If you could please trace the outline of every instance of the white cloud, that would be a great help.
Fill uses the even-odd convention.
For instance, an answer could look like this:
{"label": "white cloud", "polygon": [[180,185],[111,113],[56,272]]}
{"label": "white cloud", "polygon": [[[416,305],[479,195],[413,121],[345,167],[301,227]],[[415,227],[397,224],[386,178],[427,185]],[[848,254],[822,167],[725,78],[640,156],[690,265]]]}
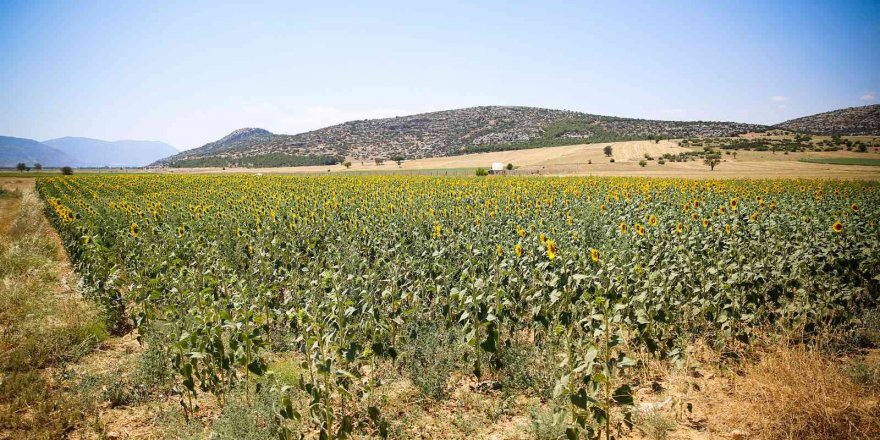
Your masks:
{"label": "white cloud", "polygon": [[775,102],[784,102],[788,101],[789,98],[785,96],[775,95],[777,96],[771,96],[770,99],[771,100]]}
{"label": "white cloud", "polygon": [[866,101],[872,101],[876,99],[876,92],[872,92],[874,91],[866,93],[867,94],[862,95],[860,99]]}

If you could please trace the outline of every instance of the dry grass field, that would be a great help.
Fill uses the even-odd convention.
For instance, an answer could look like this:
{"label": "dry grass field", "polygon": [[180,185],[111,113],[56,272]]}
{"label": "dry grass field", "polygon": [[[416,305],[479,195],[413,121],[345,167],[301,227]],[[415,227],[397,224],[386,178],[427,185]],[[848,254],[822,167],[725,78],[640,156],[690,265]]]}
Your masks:
{"label": "dry grass field", "polygon": [[[824,164],[798,162],[801,158],[846,157],[880,159],[880,152],[872,151],[865,153],[841,151],[831,152],[775,153],[767,152],[739,151],[735,159],[730,155],[723,156],[723,162],[712,171],[700,160],[685,162],[659,164],[657,160],[649,161],[644,168],[638,164],[647,154],[657,159],[664,154],[677,154],[695,150],[679,146],[677,142],[665,140],[658,143],[651,141],[635,141],[595,144],[588,144],[462,155],[405,161],[400,166],[388,160],[381,166],[371,161],[354,161],[348,170],[343,165],[323,166],[266,168],[229,168],[221,170],[215,168],[163,170],[159,172],[188,173],[278,173],[282,174],[301,173],[391,173],[456,171],[462,174],[471,172],[473,168],[489,168],[493,162],[510,163],[517,167],[515,174],[621,176],[706,178],[830,178],[880,180],[880,167]],[[603,147],[612,145],[614,163],[603,154]]]}

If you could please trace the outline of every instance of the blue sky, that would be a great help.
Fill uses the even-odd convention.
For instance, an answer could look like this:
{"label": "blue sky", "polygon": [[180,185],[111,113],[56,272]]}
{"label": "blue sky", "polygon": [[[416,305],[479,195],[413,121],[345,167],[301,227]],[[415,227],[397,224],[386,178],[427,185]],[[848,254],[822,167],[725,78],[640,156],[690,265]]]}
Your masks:
{"label": "blue sky", "polygon": [[523,105],[568,109],[607,115],[663,119],[733,120],[768,124],[832,109],[878,103],[880,85],[880,2],[819,1],[797,2],[579,2],[575,1],[397,2],[262,2],[256,5],[192,2],[63,1],[53,2],[0,0],[0,134],[43,140],[62,136],[162,140],[182,149],[200,146],[240,127],[255,126],[281,133],[295,133],[351,120],[481,105]]}

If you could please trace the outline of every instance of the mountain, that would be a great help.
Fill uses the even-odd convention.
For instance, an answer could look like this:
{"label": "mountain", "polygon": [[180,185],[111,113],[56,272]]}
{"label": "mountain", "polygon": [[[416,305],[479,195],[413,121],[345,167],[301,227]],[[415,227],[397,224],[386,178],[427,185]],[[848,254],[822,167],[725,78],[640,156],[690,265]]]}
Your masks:
{"label": "mountain", "polygon": [[162,142],[154,141],[123,140],[111,142],[96,139],[79,137],[65,137],[46,141],[42,143],[78,159],[80,166],[99,167],[107,166],[112,167],[138,167],[145,166],[155,161],[179,153],[175,148]]}
{"label": "mountain", "polygon": [[477,152],[638,139],[730,136],[748,132],[766,130],[767,126],[730,122],[703,122],[663,121],[610,117],[570,111],[527,107],[488,106],[442,111],[390,118],[352,121],[296,135],[273,134],[265,130],[252,128],[236,130],[222,139],[159,161],[155,165],[178,166],[224,166],[228,165],[285,166],[333,163],[346,157],[361,160],[392,157],[398,155],[410,159]]}
{"label": "mountain", "polygon": [[34,140],[30,139],[12,137],[0,136],[0,167],[14,167],[19,163],[25,163],[29,166],[39,163],[44,166],[49,167],[72,166],[78,165],[78,161],[69,155],[57,149]]}
{"label": "mountain", "polygon": [[776,125],[776,127],[798,132],[820,135],[869,135],[873,136],[880,135],[880,104],[847,108],[813,115],[790,120]]}

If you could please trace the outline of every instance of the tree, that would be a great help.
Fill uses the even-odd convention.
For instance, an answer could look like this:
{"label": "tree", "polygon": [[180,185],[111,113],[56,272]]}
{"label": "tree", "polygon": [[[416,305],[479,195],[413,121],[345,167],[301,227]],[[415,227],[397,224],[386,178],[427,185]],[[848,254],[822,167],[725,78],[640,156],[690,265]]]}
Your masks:
{"label": "tree", "polygon": [[353,164],[349,161],[347,161],[343,163],[343,167],[344,165],[347,169],[351,167],[352,165]]}
{"label": "tree", "polygon": [[613,152],[613,147],[610,145],[608,145],[603,148],[603,150],[604,154],[608,157],[611,157]]}
{"label": "tree", "polygon": [[488,171],[486,169],[482,168],[477,168],[475,172],[476,176],[486,176],[488,175]]}
{"label": "tree", "polygon": [[396,162],[399,167],[401,166],[404,160],[404,157],[400,155],[395,155],[391,157],[392,162],[393,161]]}
{"label": "tree", "polygon": [[640,160],[639,163],[639,164],[641,167],[645,167],[647,164],[648,163],[644,160]]}
{"label": "tree", "polygon": [[73,169],[69,166],[65,166],[61,168],[61,173],[64,175],[72,175],[73,173]]}
{"label": "tree", "polygon": [[514,165],[512,163],[508,163],[506,166],[507,171],[508,170],[512,170],[514,169]]}
{"label": "tree", "polygon": [[42,166],[40,163],[35,163],[34,165],[34,169],[37,170],[42,170],[43,167]]}
{"label": "tree", "polygon": [[22,162],[17,164],[16,169],[20,172],[26,171],[27,169],[27,168],[26,164]]}
{"label": "tree", "polygon": [[704,160],[704,164],[710,167],[710,170],[714,171],[714,167],[718,165],[722,161],[720,157],[716,155],[705,156],[707,157]]}
{"label": "tree", "polygon": [[384,159],[378,158],[376,158],[375,161],[376,165],[379,166],[383,165],[384,163]]}

